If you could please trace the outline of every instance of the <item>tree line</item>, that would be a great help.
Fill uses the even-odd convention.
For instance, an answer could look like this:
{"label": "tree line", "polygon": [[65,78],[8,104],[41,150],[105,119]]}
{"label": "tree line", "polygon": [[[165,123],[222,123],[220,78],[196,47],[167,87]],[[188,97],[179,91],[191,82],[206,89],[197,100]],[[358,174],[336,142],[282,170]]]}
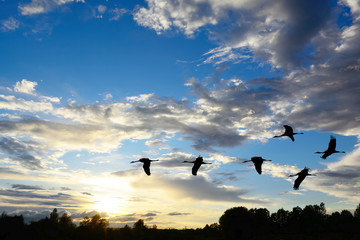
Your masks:
{"label": "tree line", "polygon": [[145,224],[144,220],[140,219],[131,226],[126,225],[120,228],[115,228],[109,227],[109,223],[107,219],[103,218],[98,214],[91,217],[85,217],[77,226],[70,217],[66,212],[60,217],[56,208],[50,213],[49,217],[25,224],[23,216],[21,215],[10,216],[3,212],[0,217],[0,240],[22,240],[20,239],[53,240],[133,240],[156,240],[168,239],[175,240],[235,240],[250,239],[254,240],[271,239],[330,239],[334,240],[339,239],[360,239],[360,203],[353,214],[347,210],[337,211],[327,215],[325,205],[326,204],[322,203],[319,205],[308,205],[303,208],[297,206],[290,211],[282,208],[271,214],[266,208],[258,208],[234,207],[225,211],[219,219],[219,223],[206,224],[204,228],[190,229],[158,229],[156,225],[150,227]]}

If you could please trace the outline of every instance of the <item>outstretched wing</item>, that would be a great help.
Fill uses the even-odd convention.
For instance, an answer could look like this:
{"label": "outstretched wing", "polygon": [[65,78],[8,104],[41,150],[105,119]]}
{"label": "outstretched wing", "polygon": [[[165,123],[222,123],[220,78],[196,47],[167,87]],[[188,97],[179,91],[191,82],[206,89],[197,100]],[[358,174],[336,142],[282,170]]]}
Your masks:
{"label": "outstretched wing", "polygon": [[333,136],[332,135],[329,143],[328,150],[331,150],[332,151],[336,149],[336,138]]}
{"label": "outstretched wing", "polygon": [[321,158],[325,159],[332,154],[330,151],[325,151],[323,155],[322,154]]}
{"label": "outstretched wing", "polygon": [[260,174],[262,173],[262,167],[261,169],[262,163],[262,161],[258,161],[254,162],[254,163],[256,171]]}
{"label": "outstretched wing", "polygon": [[295,140],[293,135],[288,135],[288,136],[294,143],[294,139]]}
{"label": "outstretched wing", "polygon": [[192,173],[195,177],[197,174],[197,172],[201,165],[201,163],[195,163],[193,166],[192,171]]}
{"label": "outstretched wing", "polygon": [[146,162],[144,162],[143,167],[145,172],[149,177],[151,175],[150,170],[150,161]]}
{"label": "outstretched wing", "polygon": [[305,179],[306,175],[301,175],[303,174],[299,175],[297,179],[295,180],[293,188],[295,189],[293,190],[298,190],[301,183],[304,179]]}
{"label": "outstretched wing", "polygon": [[284,126],[286,134],[291,134],[292,136],[293,132],[293,128],[291,126],[285,125]]}

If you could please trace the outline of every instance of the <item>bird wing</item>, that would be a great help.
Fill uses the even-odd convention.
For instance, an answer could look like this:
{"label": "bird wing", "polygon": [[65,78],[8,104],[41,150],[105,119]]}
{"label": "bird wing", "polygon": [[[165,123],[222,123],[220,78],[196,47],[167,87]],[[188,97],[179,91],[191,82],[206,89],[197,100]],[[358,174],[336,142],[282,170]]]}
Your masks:
{"label": "bird wing", "polygon": [[332,136],[331,137],[328,148],[328,150],[335,150],[336,146],[336,138]]}
{"label": "bird wing", "polygon": [[296,180],[295,180],[293,188],[295,189],[293,190],[298,190],[301,183],[304,179],[305,179],[306,175],[300,174]]}
{"label": "bird wing", "polygon": [[293,128],[291,126],[285,125],[284,124],[285,132],[288,134],[293,134]]}
{"label": "bird wing", "polygon": [[192,169],[192,173],[195,177],[197,174],[197,172],[201,165],[201,163],[195,163]]}
{"label": "bird wing", "polygon": [[257,161],[259,162],[254,162],[255,167],[256,171],[260,174],[262,173],[262,167],[261,169],[262,163],[263,162]]}
{"label": "bird wing", "polygon": [[294,139],[295,140],[293,135],[288,135],[288,136],[294,143]]}
{"label": "bird wing", "polygon": [[325,159],[332,154],[330,151],[326,150],[322,156],[320,157],[324,159]]}
{"label": "bird wing", "polygon": [[149,177],[151,175],[150,170],[150,161],[148,162],[144,162],[143,167],[145,172]]}

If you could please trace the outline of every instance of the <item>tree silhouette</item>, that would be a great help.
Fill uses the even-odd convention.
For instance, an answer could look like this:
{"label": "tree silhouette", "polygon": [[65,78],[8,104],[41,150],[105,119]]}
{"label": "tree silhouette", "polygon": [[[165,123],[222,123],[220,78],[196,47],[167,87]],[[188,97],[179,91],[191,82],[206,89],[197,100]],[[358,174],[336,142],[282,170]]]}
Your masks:
{"label": "tree silhouette", "polygon": [[140,219],[138,221],[134,223],[133,228],[134,230],[138,231],[142,231],[146,229],[147,229],[147,227],[144,222],[144,220]]}
{"label": "tree silhouette", "polygon": [[9,216],[4,212],[3,212],[0,217],[0,239],[21,239],[27,235],[23,217],[22,215],[18,216],[17,215],[13,216]]}
{"label": "tree silhouette", "polygon": [[265,239],[269,240],[280,239],[331,239],[335,240],[342,239],[360,239],[360,228],[358,227],[360,222],[360,203],[352,214],[349,210],[344,210],[327,214],[324,202],[319,205],[308,205],[303,208],[297,206],[290,211],[282,208],[271,214],[264,208],[252,208],[248,210],[246,207],[234,207],[225,211],[219,219],[219,223],[206,224],[204,228],[190,229],[159,229],[154,225],[148,228],[143,219],[137,220],[131,228],[127,225],[121,228],[109,228],[109,221],[97,214],[91,217],[85,217],[76,227],[68,213],[64,213],[60,218],[56,208],[46,217],[37,221],[33,221],[29,224],[24,224],[23,216],[9,216],[5,213],[1,214],[0,219],[0,240],[34,239],[39,240],[133,240],[165,240],[169,239],[176,240],[234,240],[249,239],[256,240]]}
{"label": "tree silhouette", "polygon": [[77,230],[78,234],[78,237],[86,237],[81,239],[106,239],[106,234],[107,228],[109,224],[108,220],[101,218],[100,214],[96,214],[91,218],[90,218],[86,216],[80,223],[80,225]]}
{"label": "tree silhouette", "polygon": [[360,220],[360,203],[359,203],[354,212],[354,216],[356,219]]}
{"label": "tree silhouette", "polygon": [[270,218],[272,222],[276,223],[280,227],[282,227],[288,222],[289,218],[290,212],[281,208],[276,213],[272,213]]}
{"label": "tree silhouette", "polygon": [[55,225],[58,221],[58,217],[57,208],[54,208],[52,212],[50,214],[50,222],[55,223]]}

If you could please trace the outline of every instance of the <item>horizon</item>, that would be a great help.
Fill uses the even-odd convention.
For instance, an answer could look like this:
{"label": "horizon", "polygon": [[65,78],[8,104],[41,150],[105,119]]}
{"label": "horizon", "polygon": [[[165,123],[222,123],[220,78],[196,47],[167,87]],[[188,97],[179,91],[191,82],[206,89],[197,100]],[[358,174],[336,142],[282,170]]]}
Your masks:
{"label": "horizon", "polygon": [[[55,208],[77,220],[98,213],[114,226],[131,225],[141,218],[149,225],[155,224],[160,228],[198,228],[216,222],[224,211],[232,207],[267,208],[271,213],[281,208],[289,211],[294,207],[324,203],[329,213],[344,209],[353,212],[360,201],[360,150],[359,146],[360,126],[360,51],[358,45],[360,38],[360,2],[350,0],[311,2],[264,1],[196,1],[148,0],[127,2],[71,0],[39,0],[15,1],[1,0],[0,5],[0,43],[2,55],[0,77],[0,212],[43,218]],[[314,176],[306,177],[298,190],[292,189],[295,179],[287,176],[300,172],[306,166]],[[336,150],[346,153],[335,153],[324,159],[314,152],[327,150],[331,135],[337,138]],[[191,172],[192,165],[182,161],[193,161],[201,155],[208,164],[202,165],[194,177]],[[158,159],[150,165],[151,175],[146,176],[141,163],[129,163],[141,158]],[[242,163],[256,156],[271,160],[263,163],[261,175],[257,173],[252,162]],[[272,138],[285,132],[283,125],[291,125],[296,133],[294,142],[288,137]]]}

